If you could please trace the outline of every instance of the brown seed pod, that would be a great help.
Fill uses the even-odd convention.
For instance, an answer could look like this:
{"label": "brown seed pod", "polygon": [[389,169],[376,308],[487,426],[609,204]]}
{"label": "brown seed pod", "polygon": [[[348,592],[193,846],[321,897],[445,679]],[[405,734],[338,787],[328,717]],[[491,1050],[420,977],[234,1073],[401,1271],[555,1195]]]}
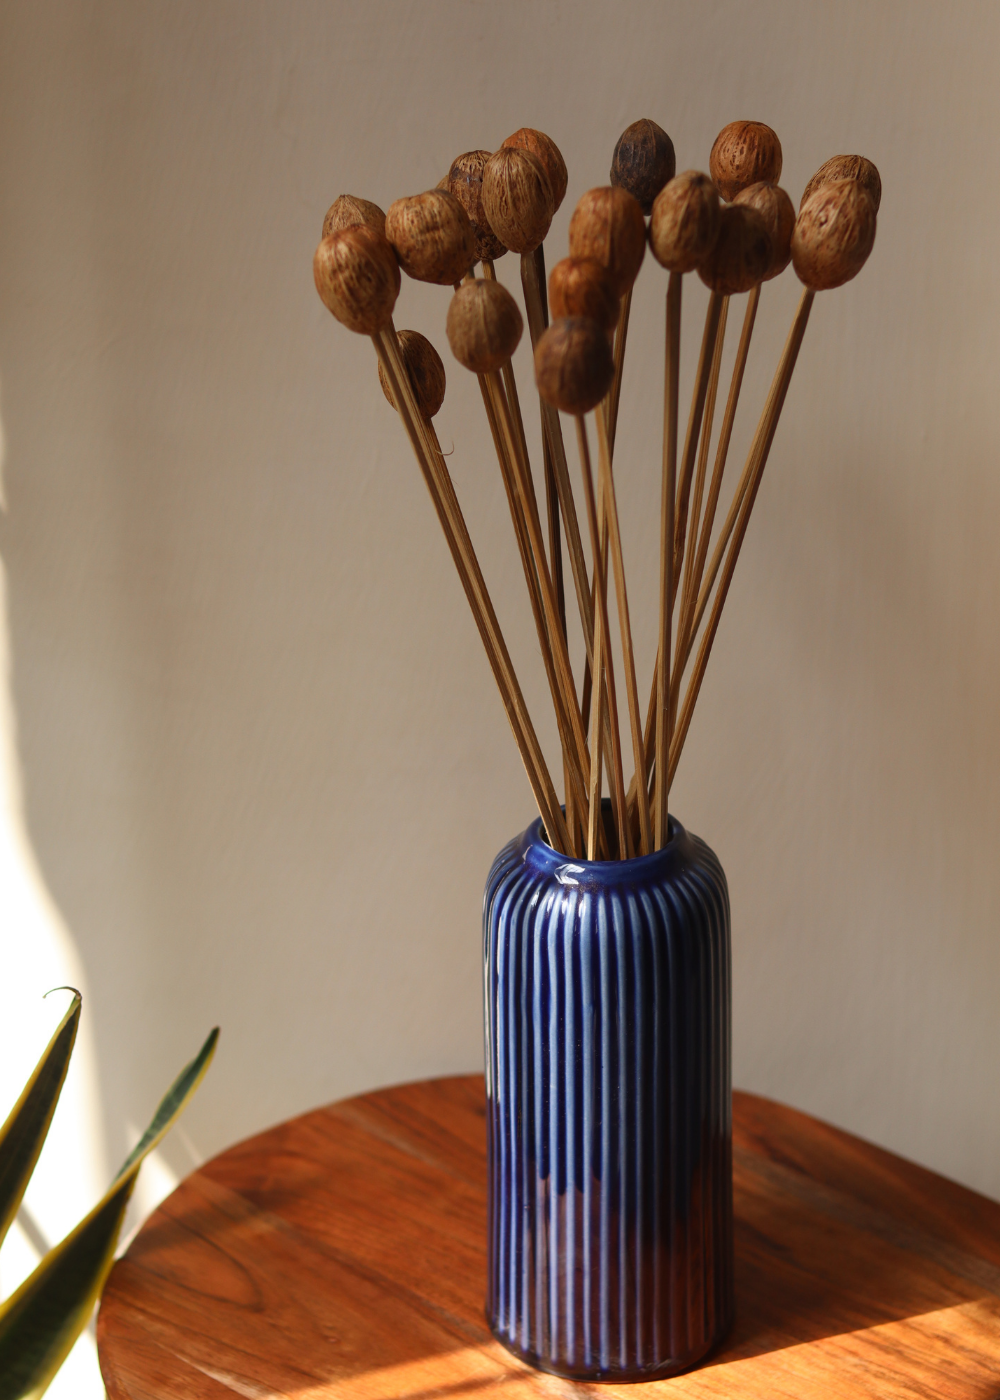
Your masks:
{"label": "brown seed pod", "polygon": [[567,257],[554,266],[549,278],[548,289],[549,310],[553,319],[580,318],[595,320],[609,333],[613,333],[618,319],[619,299],[605,269],[594,259]]}
{"label": "brown seed pod", "polygon": [[534,359],[536,383],[541,397],[561,411],[575,415],[585,414],[597,406],[607,394],[614,376],[614,359],[607,335],[597,322],[584,318],[565,318],[553,321],[536,344]]}
{"label": "brown seed pod", "polygon": [[712,148],[709,165],[711,175],[724,199],[730,201],[742,190],[757,182],[778,183],[782,167],[782,152],[780,142],[775,132],[763,123],[751,121],[736,121],[725,126],[719,134]]}
{"label": "brown seed pod", "polygon": [[386,236],[395,249],[403,270],[414,279],[438,285],[452,285],[463,277],[476,260],[475,236],[470,219],[462,205],[448,190],[434,190],[397,200],[390,207],[386,216]]}
{"label": "brown seed pod", "polygon": [[657,124],[649,119],[642,119],[628,126],[620,137],[615,147],[610,174],[610,184],[626,189],[637,200],[646,216],[651,213],[653,202],[660,191],[675,176],[676,160],[673,144],[668,134]]}
{"label": "brown seed pod", "polygon": [[794,229],[791,243],[792,259],[796,274],[807,287],[815,291],[836,288],[856,276],[871,252],[876,235],[877,217],[874,201],[866,189],[856,180],[848,179],[824,184],[816,188],[801,208]]}
{"label": "brown seed pod", "polygon": [[550,226],[555,206],[551,183],[541,160],[527,149],[504,146],[492,155],[485,165],[482,183],[482,198],[489,226],[508,249],[521,254],[532,252],[542,243]]}
{"label": "brown seed pod", "polygon": [[394,250],[383,235],[365,224],[355,224],[322,239],[314,256],[314,281],[321,299],[337,320],[355,332],[372,335],[382,329],[390,322],[401,283],[400,271]]}
{"label": "brown seed pod", "polygon": [[763,218],[772,242],[772,262],[762,281],[771,280],[783,271],[791,259],[791,237],[795,222],[795,210],[790,198],[784,190],[777,186],[760,182],[740,192],[732,202],[754,208]]}
{"label": "brown seed pod", "polygon": [[670,272],[685,273],[694,270],[710,253],[718,233],[721,210],[717,188],[706,174],[686,170],[666,184],[654,201],[649,227],[649,243],[654,256]]}
{"label": "brown seed pod", "polygon": [[564,160],[557,146],[546,134],[531,128],[523,127],[504,140],[502,148],[527,150],[539,159],[548,177],[553,196],[553,213],[561,206],[567,189],[568,175]]}
{"label": "brown seed pod", "polygon": [[351,195],[341,194],[330,207],[325,216],[322,229],[322,238],[357,223],[368,225],[384,235],[386,215],[380,207],[370,201]]}
{"label": "brown seed pod", "polygon": [[[446,378],[443,362],[432,344],[421,333],[410,330],[400,330],[397,335],[400,352],[409,377],[419,409],[428,420],[432,419],[441,408],[445,396]],[[379,378],[385,397],[392,407],[396,407],[381,364],[379,364]]]}
{"label": "brown seed pod", "polygon": [[447,316],[446,333],[453,354],[466,368],[478,374],[486,373],[500,368],[511,359],[523,332],[522,316],[513,298],[502,284],[491,280],[478,279],[464,284],[454,293]]}
{"label": "brown seed pod", "polygon": [[808,182],[800,202],[800,209],[815,190],[821,185],[844,179],[853,179],[860,183],[868,192],[872,198],[877,214],[881,199],[881,182],[879,173],[874,163],[861,155],[839,155],[831,158],[822,165]]}
{"label": "brown seed pod", "polygon": [[709,255],[698,267],[699,276],[713,291],[729,296],[748,291],[763,280],[772,262],[773,252],[772,240],[763,216],[755,209],[746,205],[731,204],[720,209],[719,234]]}
{"label": "brown seed pod", "polygon": [[447,181],[447,187],[464,207],[472,223],[475,236],[477,260],[495,260],[505,254],[507,249],[490,227],[482,200],[482,182],[484,168],[491,155],[490,151],[476,150],[460,155],[452,164]]}
{"label": "brown seed pod", "polygon": [[605,268],[616,294],[621,295],[633,284],[645,254],[646,229],[641,207],[636,199],[623,188],[607,186],[593,189],[584,194],[578,202],[569,225],[569,246],[571,256],[594,259]]}

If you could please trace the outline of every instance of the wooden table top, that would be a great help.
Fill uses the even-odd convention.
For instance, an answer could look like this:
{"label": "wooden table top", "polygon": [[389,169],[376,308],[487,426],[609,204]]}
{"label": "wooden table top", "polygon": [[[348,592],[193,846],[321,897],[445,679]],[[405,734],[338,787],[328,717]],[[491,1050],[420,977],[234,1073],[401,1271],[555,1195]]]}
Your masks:
{"label": "wooden table top", "polygon": [[737,1325],[724,1349],[691,1374],[665,1381],[630,1386],[577,1384],[527,1369],[490,1337],[485,1322],[485,1145],[483,1080],[478,1076],[420,1082],[358,1097],[306,1114],[232,1148],[187,1178],[148,1220],[110,1276],[97,1325],[100,1358],[110,1400],[268,1400],[272,1397],[447,1400],[490,1394],[508,1400],[585,1395],[688,1397],[851,1400],[855,1397],[994,1400],[1000,1395],[1000,1204],[782,1105],[748,1094],[734,1094]]}

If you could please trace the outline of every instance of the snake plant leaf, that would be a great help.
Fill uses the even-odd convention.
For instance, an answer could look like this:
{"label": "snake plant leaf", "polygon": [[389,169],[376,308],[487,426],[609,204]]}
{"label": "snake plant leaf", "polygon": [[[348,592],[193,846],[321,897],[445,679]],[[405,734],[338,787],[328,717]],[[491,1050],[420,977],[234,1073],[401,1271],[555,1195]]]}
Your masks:
{"label": "snake plant leaf", "polygon": [[165,1134],[201,1081],[214,1054],[219,1032],[218,1026],[212,1030],[198,1054],[181,1072],[161,1102],[144,1134],[126,1159],[115,1178],[116,1183],[137,1163],[142,1159]]}
{"label": "snake plant leaf", "polygon": [[219,1029],[215,1027],[195,1059],[185,1067],[161,1103],[146,1132],[99,1203],[62,1242],[51,1250],[15,1293],[0,1306],[0,1400],[39,1400],[89,1319],[112,1266],[122,1221],[144,1157],[158,1145],[197,1088],[214,1054]]}
{"label": "snake plant leaf", "polygon": [[47,1135],[66,1075],[77,1033],[82,997],[75,989],[67,988],[73,992],[73,1000],[0,1132],[0,1243],[1,1245],[18,1210]]}

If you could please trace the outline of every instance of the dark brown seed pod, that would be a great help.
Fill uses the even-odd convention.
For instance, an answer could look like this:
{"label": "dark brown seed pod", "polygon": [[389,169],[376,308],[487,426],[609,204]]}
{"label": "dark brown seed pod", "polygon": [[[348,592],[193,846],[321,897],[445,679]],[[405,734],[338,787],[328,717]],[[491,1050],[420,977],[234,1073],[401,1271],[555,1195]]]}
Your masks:
{"label": "dark brown seed pod", "polygon": [[447,316],[446,333],[452,352],[462,365],[478,374],[486,373],[500,368],[510,360],[520,340],[523,329],[522,317],[513,297],[502,284],[491,280],[479,279],[466,283],[454,293]]}
{"label": "dark brown seed pod", "polygon": [[475,235],[468,215],[462,205],[448,190],[434,190],[397,200],[390,207],[386,216],[386,236],[395,249],[403,270],[414,279],[438,285],[452,285],[461,279],[476,261]]}
{"label": "dark brown seed pod", "polygon": [[401,283],[400,271],[395,252],[383,234],[367,225],[354,224],[322,239],[314,256],[314,281],[321,299],[337,320],[355,332],[372,335],[384,328],[390,322]]}
{"label": "dark brown seed pod", "polygon": [[533,252],[543,241],[549,229],[555,207],[551,183],[541,160],[527,149],[503,147],[491,156],[484,169],[482,185],[483,203],[490,228],[508,249],[521,254]]}
{"label": "dark brown seed pod", "polygon": [[877,217],[874,201],[864,186],[853,178],[823,184],[816,188],[800,209],[791,240],[792,259],[796,274],[807,287],[815,291],[836,288],[856,276],[871,252],[876,235]]}
{"label": "dark brown seed pod", "polygon": [[831,158],[822,165],[808,182],[800,202],[800,211],[805,202],[820,185],[844,179],[854,179],[870,193],[877,214],[881,199],[881,182],[878,170],[871,160],[859,155],[839,155]]}
{"label": "dark brown seed pod", "polygon": [[782,167],[782,151],[779,139],[773,129],[760,122],[748,121],[735,121],[725,126],[719,134],[712,148],[709,165],[711,175],[724,199],[731,202],[741,190],[759,182],[778,183]]}
{"label": "dark brown seed pod", "polygon": [[367,225],[384,235],[386,215],[380,207],[370,201],[347,194],[341,194],[330,207],[325,216],[322,229],[322,237],[326,237],[335,232],[358,223]]}
{"label": "dark brown seed pod", "polygon": [[777,186],[761,182],[749,187],[738,194],[733,202],[739,205],[746,205],[756,210],[763,218],[772,241],[772,260],[769,268],[762,281],[771,280],[782,272],[791,260],[791,237],[795,222],[795,210],[790,198],[784,190]]}
{"label": "dark brown seed pod", "polygon": [[593,189],[583,195],[575,208],[569,227],[569,247],[571,256],[594,259],[605,268],[616,294],[623,295],[636,279],[645,251],[646,229],[641,208],[637,200],[622,187],[607,186]]}
{"label": "dark brown seed pod", "polygon": [[685,171],[667,183],[654,202],[649,227],[649,243],[654,256],[670,272],[684,273],[694,270],[710,253],[718,233],[721,210],[717,188],[706,174],[695,171]]}
{"label": "dark brown seed pod", "polygon": [[[419,410],[428,420],[433,418],[441,408],[445,396],[446,378],[443,362],[431,343],[421,333],[410,330],[400,330],[397,335],[400,352],[409,376]],[[392,407],[396,407],[381,364],[379,364],[379,378],[385,397]]]}
{"label": "dark brown seed pod", "polygon": [[495,260],[505,254],[507,249],[490,227],[482,199],[482,182],[484,168],[491,155],[490,151],[477,150],[461,154],[452,164],[447,181],[447,187],[464,207],[472,223],[476,241],[477,260]]}
{"label": "dark brown seed pod", "polygon": [[628,126],[620,137],[615,147],[610,174],[610,184],[627,190],[637,200],[646,216],[651,213],[653,202],[660,191],[675,176],[676,164],[674,146],[668,134],[656,123],[649,119],[642,119]]}
{"label": "dark brown seed pod", "polygon": [[748,291],[763,280],[772,262],[773,245],[765,220],[757,210],[746,205],[731,204],[720,209],[719,232],[710,254],[698,267],[699,276],[715,292],[729,296]]}
{"label": "dark brown seed pod", "polygon": [[554,212],[561,206],[567,189],[568,177],[566,165],[559,149],[551,138],[544,133],[525,126],[504,140],[502,148],[527,150],[538,158],[546,172],[552,189]]}
{"label": "dark brown seed pod", "polygon": [[569,257],[562,260],[554,266],[549,278],[548,289],[549,310],[553,319],[580,318],[595,320],[610,334],[614,331],[618,320],[619,299],[605,269],[593,259]]}
{"label": "dark brown seed pod", "polygon": [[587,413],[601,403],[610,388],[614,375],[614,360],[608,336],[597,322],[584,318],[565,318],[553,321],[536,344],[534,359],[536,384],[543,399],[565,413],[579,415]]}

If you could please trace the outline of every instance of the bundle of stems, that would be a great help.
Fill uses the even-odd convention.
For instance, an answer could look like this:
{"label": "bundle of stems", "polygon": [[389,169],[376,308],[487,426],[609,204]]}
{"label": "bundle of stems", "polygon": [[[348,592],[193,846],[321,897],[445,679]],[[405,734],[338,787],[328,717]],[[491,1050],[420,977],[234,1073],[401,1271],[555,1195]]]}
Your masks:
{"label": "bundle of stems", "polygon": [[[338,321],[373,340],[382,385],[410,440],[483,643],[549,843],[575,860],[630,859],[660,850],[670,840],[669,796],[816,293],[841,285],[859,272],[873,246],[881,188],[875,165],[861,156],[833,156],[808,183],[797,213],[779,184],[783,155],[775,132],[760,122],[730,122],[712,145],[708,174],[675,171],[674,145],[659,125],[645,118],[626,129],[614,149],[610,185],[583,194],[569,224],[569,253],[546,278],[544,240],[567,187],[566,164],[551,137],[526,127],[495,151],[473,150],[458,157],[436,190],[395,201],[386,213],[369,201],[342,194],[328,210],[313,267],[318,292]],[[534,727],[432,422],[445,397],[443,361],[426,336],[395,329],[392,317],[401,284],[400,269],[414,278],[453,288],[445,330],[454,357],[476,376],[508,504],[560,741],[563,802]],[[666,271],[663,435],[659,521],[658,628],[648,704],[641,708],[618,504],[614,453],[634,284],[647,247]],[[804,289],[722,523],[718,523],[728,456],[763,285],[791,264]],[[510,251],[520,256],[520,281],[533,354],[541,429],[541,492],[537,489],[512,359],[525,323],[514,296],[496,278],[495,261]],[[683,278],[695,270],[710,290],[682,446],[679,393]],[[747,299],[715,448],[711,451],[731,297]],[[575,496],[560,414],[574,419],[580,493]],[[573,674],[566,593],[574,594],[583,660]],[[616,615],[621,675],[617,675],[611,614]],[[631,777],[627,788],[625,748],[631,748]]]}

